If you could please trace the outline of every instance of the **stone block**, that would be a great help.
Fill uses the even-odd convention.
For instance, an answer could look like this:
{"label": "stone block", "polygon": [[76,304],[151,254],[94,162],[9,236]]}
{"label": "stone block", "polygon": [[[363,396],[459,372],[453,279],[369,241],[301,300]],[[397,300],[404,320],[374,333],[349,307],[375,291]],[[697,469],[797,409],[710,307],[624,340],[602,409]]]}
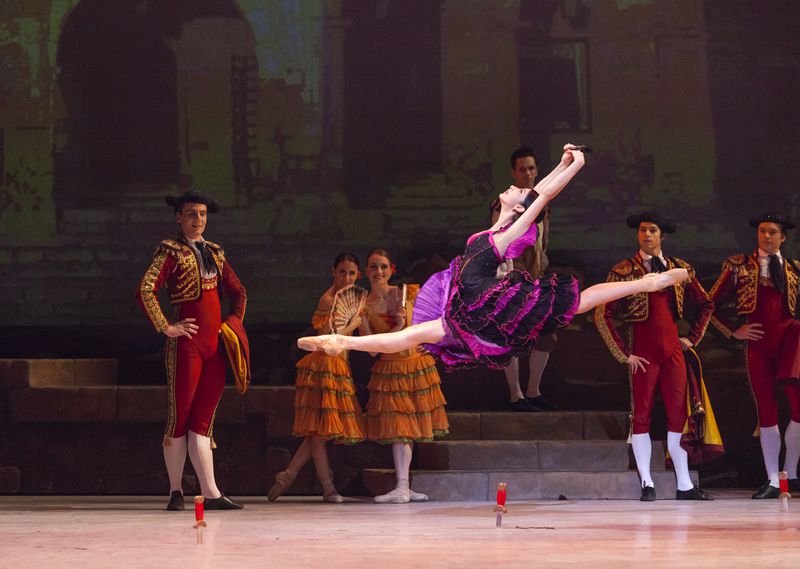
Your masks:
{"label": "stone block", "polygon": [[242,424],[246,422],[245,403],[245,397],[236,392],[235,388],[231,387],[226,387],[223,392],[215,417],[215,423],[222,424]]}
{"label": "stone block", "polygon": [[117,387],[47,387],[32,389],[17,389],[9,393],[9,423],[115,423]]}
{"label": "stone block", "polygon": [[292,429],[294,417],[294,388],[288,389],[277,389],[273,392],[275,396],[271,404],[267,407],[265,415],[265,430],[267,439],[272,440],[296,440],[292,433]]}
{"label": "stone block", "polygon": [[[534,441],[446,441],[417,444],[415,450],[417,457],[417,467],[422,470],[468,470],[501,469],[532,469],[536,470],[540,468],[540,461],[538,443]],[[627,466],[627,454],[625,454],[625,466]]]}
{"label": "stone block", "polygon": [[[627,499],[638,500],[641,494],[638,473],[634,471],[614,472],[604,471],[582,472],[549,472],[494,472],[489,475],[489,487],[494,489],[499,481],[508,483],[510,500],[557,500],[562,496],[569,500],[590,499]],[[676,490],[675,476],[672,472],[662,471],[653,473],[657,496],[663,499],[674,499]],[[692,472],[692,477],[696,482],[697,474]]]}
{"label": "stone block", "polygon": [[411,482],[414,490],[428,495],[430,500],[437,501],[481,501],[489,499],[490,490],[488,474],[484,472],[454,471],[448,471],[443,482],[433,473],[423,471],[411,472]]}
{"label": "stone block", "polygon": [[119,386],[117,390],[117,420],[121,423],[138,423],[161,424],[166,423],[168,410],[167,391],[166,386]]}
{"label": "stone block", "polygon": [[104,385],[116,385],[118,377],[118,360],[108,358],[106,359],[78,359],[74,360],[75,378],[75,384],[79,386]]}
{"label": "stone block", "polygon": [[2,466],[0,469],[0,494],[16,494],[20,492],[22,484],[21,481],[21,473],[19,468],[10,466]]}
{"label": "stone block", "polygon": [[[420,470],[411,472],[411,484],[415,491],[427,494],[431,500],[440,501],[484,501],[488,499],[489,490],[487,473],[478,471],[471,472],[457,471],[428,471]],[[375,496],[383,494],[395,488],[396,480],[394,469],[364,469],[361,474],[363,492],[368,496]]]}
{"label": "stone block", "polygon": [[117,378],[117,361],[113,359],[2,359],[0,363],[0,386],[38,388],[43,387],[66,386],[115,385]]}
{"label": "stone block", "polygon": [[628,413],[624,411],[586,411],[583,413],[584,425],[583,439],[599,439],[626,440],[629,432]]}
{"label": "stone block", "polygon": [[481,413],[452,412],[447,414],[448,419],[450,426],[449,433],[444,440],[476,440],[481,438]]}
{"label": "stone block", "polygon": [[42,250],[35,249],[31,250],[18,250],[16,254],[16,262],[20,264],[34,264],[38,263],[42,261],[44,256]]}
{"label": "stone block", "polygon": [[66,262],[70,263],[79,262],[87,263],[92,261],[93,257],[93,250],[85,248],[72,248],[68,249],[59,249],[47,251],[45,256],[47,260],[58,262]]}
{"label": "stone block", "polygon": [[35,303],[43,302],[50,303],[57,302],[66,303],[70,303],[86,301],[89,297],[89,291],[85,289],[63,288],[55,292],[48,288],[32,288],[25,290],[24,297],[26,302]]}
{"label": "stone block", "polygon": [[287,399],[291,400],[293,405],[295,390],[294,386],[259,386],[250,386],[245,396],[247,414],[264,415],[274,412],[279,407],[285,406]]}
{"label": "stone block", "polygon": [[538,446],[541,469],[548,470],[580,471],[589,470],[627,470],[629,466],[629,445],[624,441],[541,441]]}
{"label": "stone block", "polygon": [[583,414],[579,412],[550,412],[526,413],[498,412],[498,413],[481,413],[481,438],[485,440],[574,440],[583,438]]}
{"label": "stone block", "polygon": [[107,209],[87,209],[83,208],[74,210],[66,209],[62,212],[63,221],[67,223],[86,224],[90,224],[103,223],[113,221],[118,218],[118,214],[114,211]]}
{"label": "stone block", "polygon": [[74,360],[64,359],[32,359],[28,360],[28,386],[32,388],[55,386],[75,386],[75,371]]}
{"label": "stone block", "polygon": [[0,390],[16,389],[21,388],[25,388],[29,386],[28,380],[29,374],[29,360],[17,359],[0,359]]}

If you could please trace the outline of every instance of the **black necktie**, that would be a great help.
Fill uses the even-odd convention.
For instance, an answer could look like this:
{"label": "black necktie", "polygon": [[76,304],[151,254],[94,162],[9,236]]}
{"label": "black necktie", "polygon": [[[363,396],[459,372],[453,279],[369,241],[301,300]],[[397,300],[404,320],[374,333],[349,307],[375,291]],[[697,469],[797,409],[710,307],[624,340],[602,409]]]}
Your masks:
{"label": "black necktie", "polygon": [[654,256],[650,260],[651,272],[656,273],[660,273],[666,271],[666,267],[659,257]]}
{"label": "black necktie", "polygon": [[769,255],[769,260],[768,267],[771,279],[775,287],[779,292],[783,293],[785,286],[785,277],[779,257],[773,254],[774,255]]}
{"label": "black necktie", "polygon": [[204,241],[195,241],[194,244],[200,253],[203,264],[204,269],[206,273],[215,273],[216,269],[212,253],[206,245]]}

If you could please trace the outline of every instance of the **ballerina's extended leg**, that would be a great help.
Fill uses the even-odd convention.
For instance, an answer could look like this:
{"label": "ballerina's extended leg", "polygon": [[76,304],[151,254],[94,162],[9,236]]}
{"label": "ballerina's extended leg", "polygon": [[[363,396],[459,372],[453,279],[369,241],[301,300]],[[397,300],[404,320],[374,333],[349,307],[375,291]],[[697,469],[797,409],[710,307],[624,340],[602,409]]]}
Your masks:
{"label": "ballerina's extended leg", "polygon": [[297,344],[299,348],[310,351],[324,351],[331,355],[335,355],[345,350],[355,350],[371,352],[394,353],[405,350],[424,343],[436,343],[446,334],[441,319],[431,321],[413,325],[396,332],[363,336],[326,335],[303,337],[297,340]]}
{"label": "ballerina's extended leg", "polygon": [[580,295],[580,302],[576,313],[582,313],[603,304],[634,294],[645,292],[654,292],[680,283],[689,279],[689,274],[686,269],[678,268],[659,273],[650,273],[637,280],[630,281],[612,282],[596,284],[582,291]]}

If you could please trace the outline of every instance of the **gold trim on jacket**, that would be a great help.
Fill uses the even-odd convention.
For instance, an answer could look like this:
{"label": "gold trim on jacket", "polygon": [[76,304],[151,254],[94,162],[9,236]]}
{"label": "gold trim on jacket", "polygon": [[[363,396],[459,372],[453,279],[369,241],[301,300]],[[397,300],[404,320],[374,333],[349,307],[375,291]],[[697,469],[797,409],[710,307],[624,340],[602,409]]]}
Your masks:
{"label": "gold trim on jacket", "polygon": [[[734,331],[733,325],[725,319],[720,310],[722,306],[734,295],[737,315],[744,316],[754,313],[758,305],[758,285],[760,277],[760,268],[758,260],[758,250],[749,255],[739,254],[728,257],[723,261],[721,273],[709,293],[712,298],[718,304],[711,321],[714,326],[727,337],[731,337]],[[785,294],[786,307],[793,318],[800,319],[797,306],[800,271],[795,261],[784,257],[783,267],[786,285]]]}

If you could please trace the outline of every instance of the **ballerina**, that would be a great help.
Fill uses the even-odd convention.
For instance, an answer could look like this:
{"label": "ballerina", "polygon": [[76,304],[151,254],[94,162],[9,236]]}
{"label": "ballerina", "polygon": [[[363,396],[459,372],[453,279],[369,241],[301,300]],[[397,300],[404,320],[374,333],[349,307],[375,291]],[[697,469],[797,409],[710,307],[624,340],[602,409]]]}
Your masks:
{"label": "ballerina", "polygon": [[398,331],[359,337],[331,335],[299,338],[297,345],[302,349],[337,354],[345,350],[393,353],[421,344],[450,368],[484,365],[494,368],[502,368],[508,365],[512,357],[528,355],[540,331],[566,326],[576,314],[586,312],[599,305],[636,293],[657,291],[689,279],[688,270],[680,269],[648,274],[636,281],[601,283],[580,291],[575,277],[553,274],[541,279],[533,279],[527,271],[511,270],[500,279],[496,279],[497,267],[507,258],[513,258],[537,240],[536,219],[547,203],[557,196],[584,165],[584,155],[575,145],[566,144],[559,165],[532,189],[512,187],[499,195],[501,211],[496,223],[489,229],[470,236],[463,255],[454,259],[448,269],[431,276],[418,295],[411,326]]}

